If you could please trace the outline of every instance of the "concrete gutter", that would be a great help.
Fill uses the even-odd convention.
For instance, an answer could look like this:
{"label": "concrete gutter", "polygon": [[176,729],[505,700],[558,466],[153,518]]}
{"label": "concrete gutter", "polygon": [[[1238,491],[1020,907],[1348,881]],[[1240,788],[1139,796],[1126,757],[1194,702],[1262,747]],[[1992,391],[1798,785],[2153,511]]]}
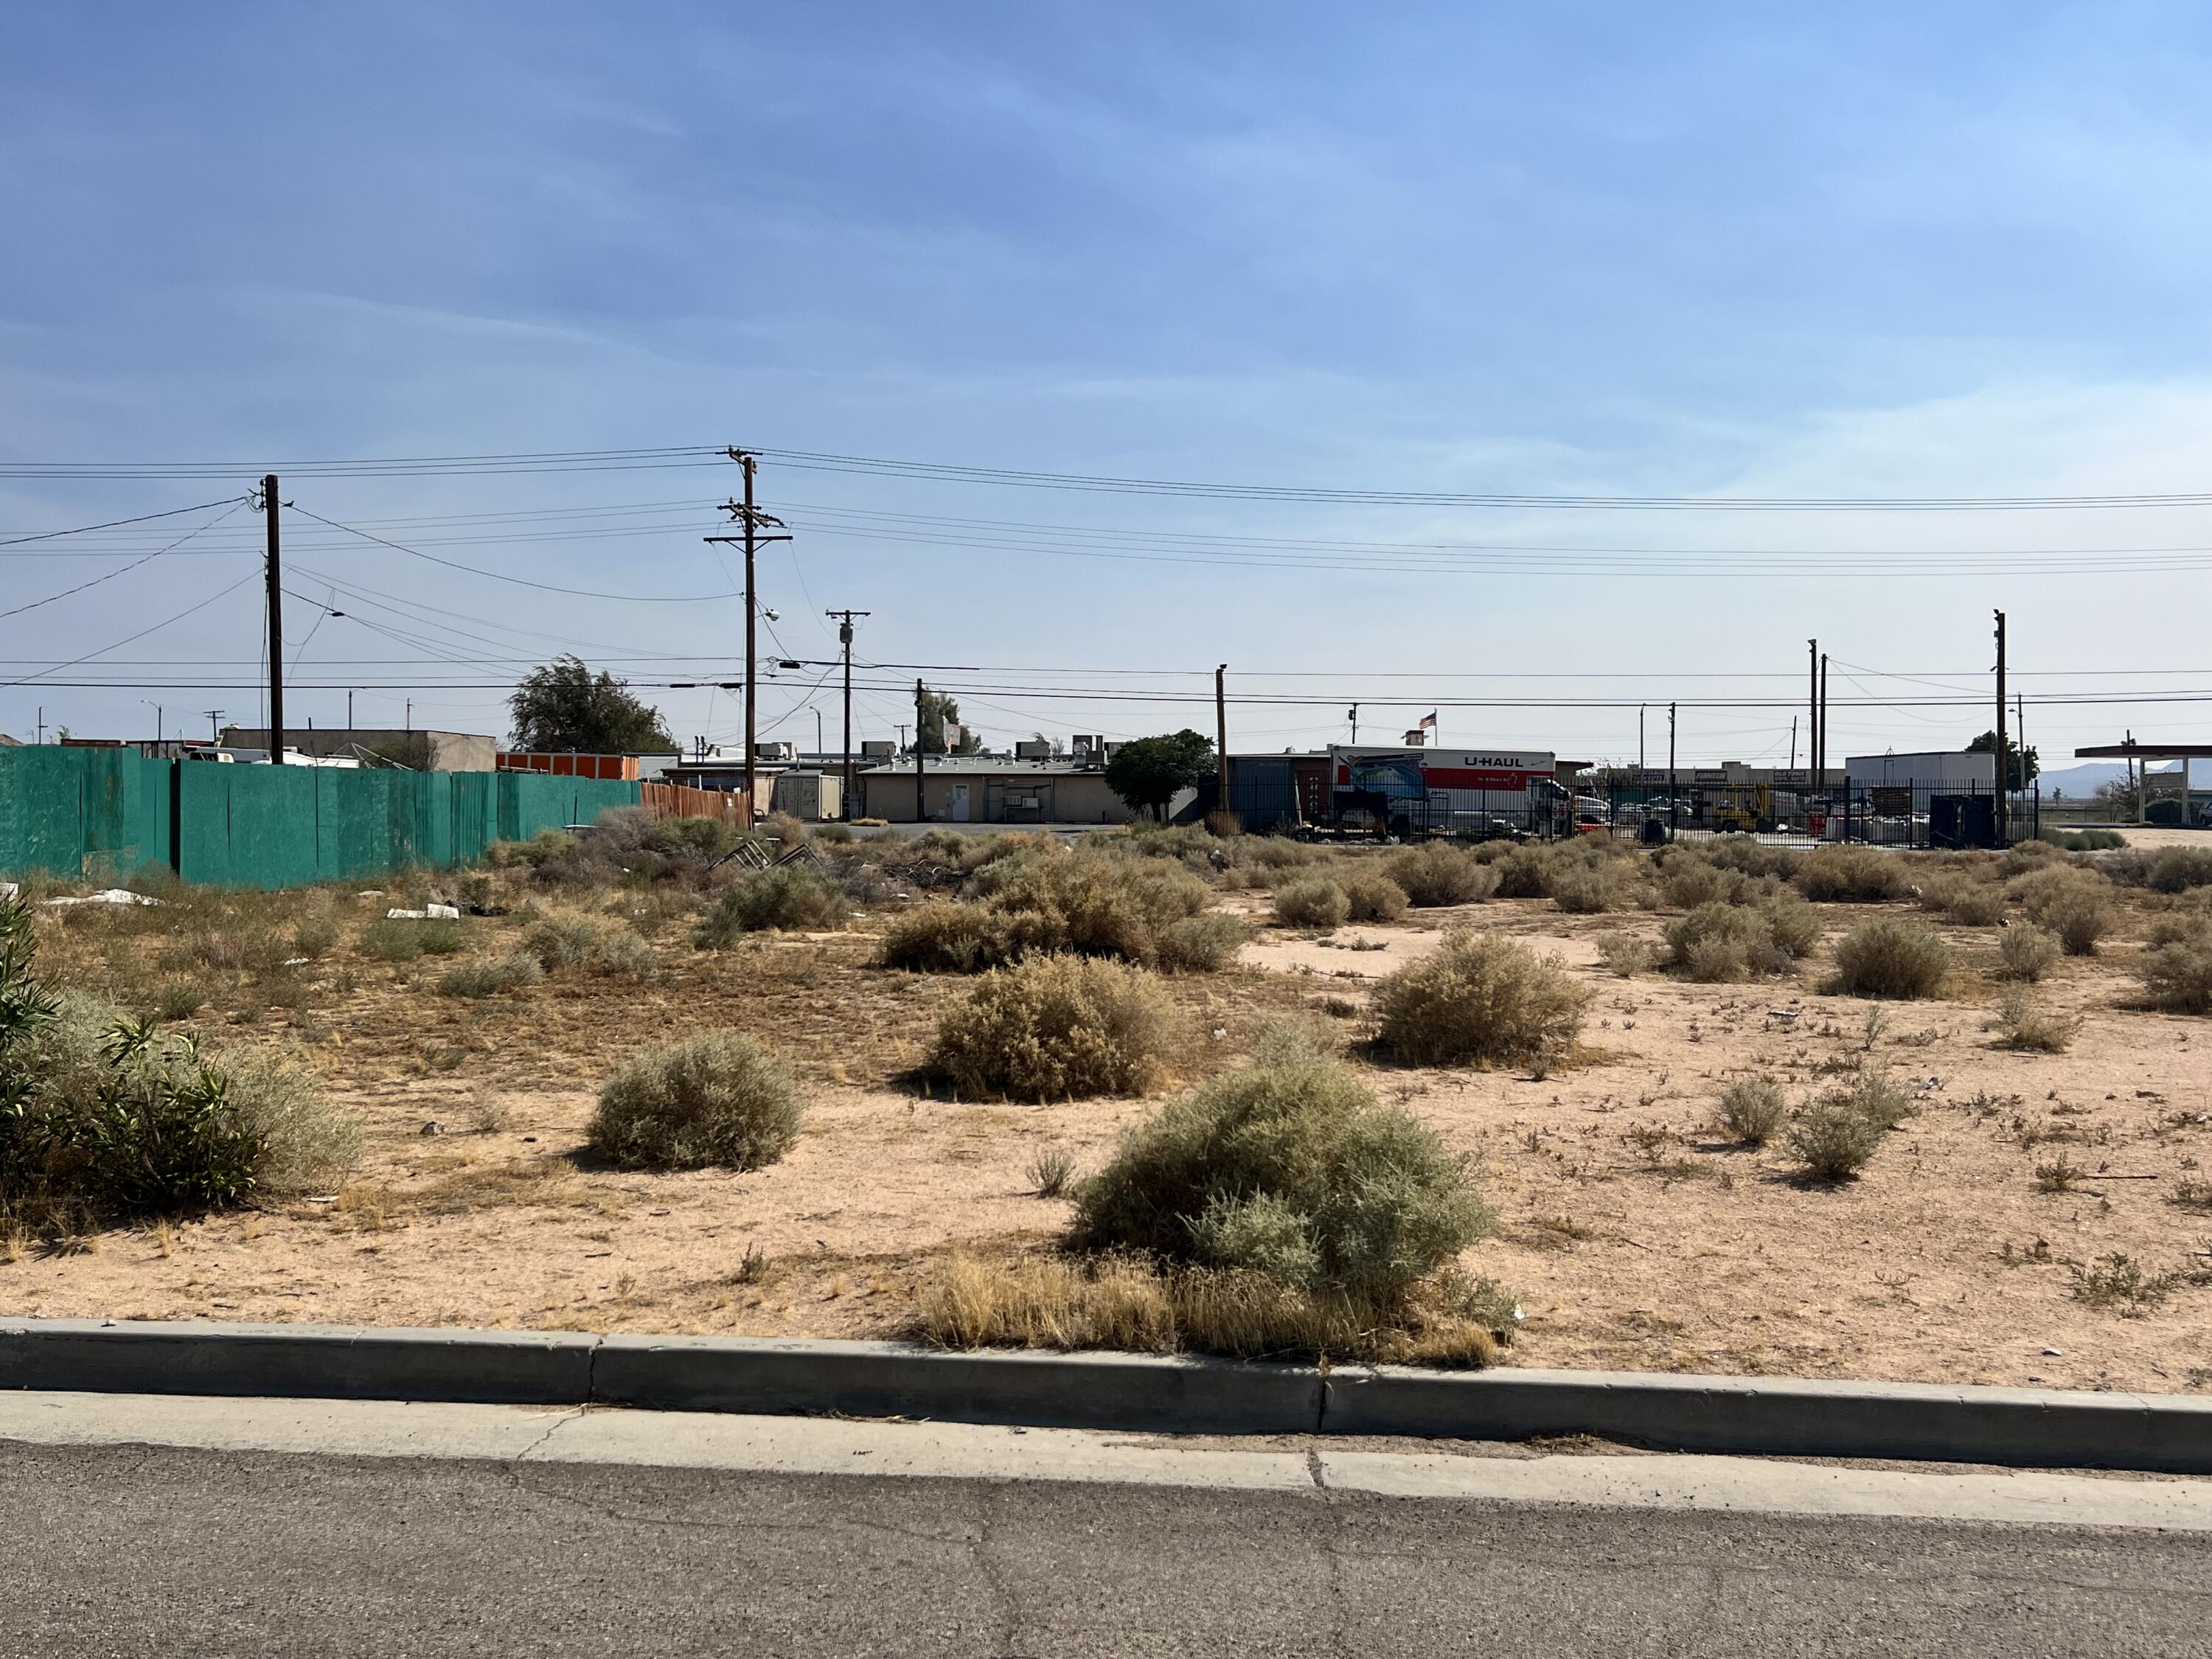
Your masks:
{"label": "concrete gutter", "polygon": [[671,1411],[847,1416],[1148,1431],[1418,1437],[1509,1440],[1585,1433],[1666,1450],[1904,1459],[2212,1474],[2212,1397],[1676,1375],[1518,1370],[1454,1374],[1386,1366],[1323,1369],[1182,1357],[1029,1352],[954,1353],[900,1344],[274,1325],[0,1319],[0,1389],[647,1407]]}

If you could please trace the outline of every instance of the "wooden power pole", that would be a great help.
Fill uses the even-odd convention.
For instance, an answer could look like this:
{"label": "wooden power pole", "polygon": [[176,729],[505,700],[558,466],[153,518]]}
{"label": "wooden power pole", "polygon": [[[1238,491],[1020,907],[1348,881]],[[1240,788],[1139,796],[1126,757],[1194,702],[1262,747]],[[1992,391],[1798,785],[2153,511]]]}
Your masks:
{"label": "wooden power pole", "polygon": [[923,726],[926,718],[927,693],[924,682],[918,677],[915,688],[916,722],[914,749],[915,765],[915,822],[926,822],[926,768],[924,756]]}
{"label": "wooden power pole", "polygon": [[847,609],[824,612],[840,622],[839,634],[843,670],[843,720],[842,818],[849,822],[855,815],[854,805],[854,769],[852,720],[852,649],[854,635],[854,619],[872,614],[866,611]]}
{"label": "wooden power pole", "polygon": [[1226,739],[1225,704],[1225,665],[1218,665],[1216,678],[1217,732],[1217,810],[1226,815],[1231,810],[1230,776],[1231,769]]}
{"label": "wooden power pole", "polygon": [[755,501],[757,457],[732,447],[724,453],[740,465],[743,476],[743,501],[725,501],[722,507],[738,521],[742,534],[704,538],[708,543],[742,544],[744,556],[745,668],[744,685],[744,733],[745,823],[750,826],[757,809],[757,623],[756,555],[760,545],[792,539],[789,534],[761,534],[763,525],[784,530],[781,520],[759,511]]}
{"label": "wooden power pole", "polygon": [[282,605],[278,482],[276,475],[266,475],[262,481],[262,503],[266,522],[265,582],[266,587],[270,740],[270,761],[281,766],[284,760]]}
{"label": "wooden power pole", "polygon": [[2008,748],[2006,633],[2005,612],[1995,611],[1996,676],[1995,777],[1997,845],[2002,848],[2010,845]]}

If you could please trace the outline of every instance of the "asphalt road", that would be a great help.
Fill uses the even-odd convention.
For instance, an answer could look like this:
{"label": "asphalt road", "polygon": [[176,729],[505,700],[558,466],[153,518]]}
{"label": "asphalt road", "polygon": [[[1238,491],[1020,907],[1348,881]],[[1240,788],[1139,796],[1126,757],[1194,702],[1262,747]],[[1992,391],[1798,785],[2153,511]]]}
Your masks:
{"label": "asphalt road", "polygon": [[839,1474],[8,1442],[0,1444],[0,1655],[56,1659],[190,1655],[442,1656],[1237,1655],[1752,1656],[2212,1656],[2212,1534],[1912,1520],[1573,1507],[1356,1492]]}

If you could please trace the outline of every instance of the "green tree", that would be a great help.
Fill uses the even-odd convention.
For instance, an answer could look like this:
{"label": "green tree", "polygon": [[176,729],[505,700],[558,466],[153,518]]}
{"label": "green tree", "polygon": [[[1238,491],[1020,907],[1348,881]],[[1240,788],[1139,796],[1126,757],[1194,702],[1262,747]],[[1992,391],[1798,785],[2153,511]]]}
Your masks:
{"label": "green tree", "polygon": [[[947,725],[960,725],[961,718],[957,702],[949,694],[924,691],[921,698],[917,740],[920,752],[926,754],[947,754],[945,734]],[[974,755],[982,747],[979,735],[963,728],[957,743],[949,752],[962,755]]]}
{"label": "green tree", "polygon": [[[2040,773],[2037,749],[2029,745],[2024,751],[2025,769],[2023,774],[2023,752],[2015,740],[2008,734],[2006,740],[2005,789],[2009,792],[2021,791]],[[1975,738],[1966,746],[1969,752],[1996,753],[1996,735],[1993,728]]]}
{"label": "green tree", "polygon": [[527,750],[619,754],[675,750],[678,746],[666,729],[658,711],[630,694],[626,683],[603,671],[595,676],[580,659],[569,654],[535,670],[522,679],[509,699],[514,748]]}
{"label": "green tree", "polygon": [[1176,733],[1130,740],[1121,744],[1106,764],[1105,781],[1133,811],[1159,817],[1174,795],[1212,771],[1215,763],[1212,740],[1187,728]]}

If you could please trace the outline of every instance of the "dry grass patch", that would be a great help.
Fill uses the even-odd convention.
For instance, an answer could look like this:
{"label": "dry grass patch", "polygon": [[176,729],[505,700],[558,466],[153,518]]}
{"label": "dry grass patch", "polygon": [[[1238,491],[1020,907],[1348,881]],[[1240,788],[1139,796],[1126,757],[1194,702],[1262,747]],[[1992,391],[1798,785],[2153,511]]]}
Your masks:
{"label": "dry grass patch", "polygon": [[1223,910],[1210,910],[1170,924],[1159,931],[1155,952],[1159,969],[1169,973],[1213,973],[1228,967],[1251,937],[1250,930],[1240,918]]}
{"label": "dry grass patch", "polygon": [[1666,923],[1663,932],[1671,963],[1687,977],[1703,982],[1728,982],[1759,975],[1789,974],[1817,945],[1821,930],[1819,915],[1809,904],[1771,896],[1748,906],[1712,901]]}
{"label": "dry grass patch", "polygon": [[526,928],[521,947],[549,973],[643,978],[652,975],[658,965],[653,946],[627,924],[610,918],[574,915],[548,917]]}
{"label": "dry grass patch", "polygon": [[1117,963],[1069,956],[1034,958],[986,975],[967,995],[943,1009],[926,1067],[966,1097],[1046,1101],[1102,1095],[1142,1095],[1159,1084],[1179,1022],[1155,978],[1144,970]]}
{"label": "dry grass patch", "polygon": [[2011,896],[2021,903],[2031,921],[2057,937],[2067,955],[2081,956],[2094,954],[2100,939],[2109,931],[2114,916],[2113,890],[2110,881],[2088,871],[2068,866],[2049,866],[2020,877],[2010,884]]}
{"label": "dry grass patch", "polygon": [[1376,993],[1380,1044],[1400,1058],[1413,1064],[1500,1064],[1550,1062],[1570,1050],[1579,1031],[1589,994],[1560,963],[1502,935],[1460,931],[1449,934],[1437,951],[1382,980]]}
{"label": "dry grass patch", "polygon": [[1384,1307],[1344,1293],[1305,1291],[1255,1273],[1161,1268],[1128,1258],[1090,1261],[1035,1256],[998,1264],[957,1255],[921,1290],[920,1333],[926,1340],[954,1350],[1004,1346],[1164,1353],[1191,1351],[1246,1358],[1322,1359],[1473,1368],[1492,1364],[1518,1316],[1510,1297],[1486,1281],[1446,1279],[1430,1293]]}

